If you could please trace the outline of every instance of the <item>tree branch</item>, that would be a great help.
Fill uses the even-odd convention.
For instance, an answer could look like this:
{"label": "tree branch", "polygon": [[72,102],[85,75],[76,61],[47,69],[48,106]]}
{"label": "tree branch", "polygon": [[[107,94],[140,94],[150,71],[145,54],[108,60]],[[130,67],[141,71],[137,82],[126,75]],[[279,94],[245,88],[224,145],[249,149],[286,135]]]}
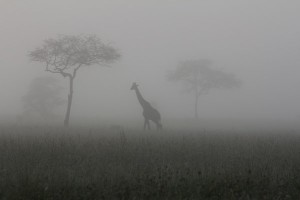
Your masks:
{"label": "tree branch", "polygon": [[53,73],[58,73],[62,75],[64,77],[68,76],[68,77],[72,78],[72,75],[63,71],[64,70],[56,67],[55,68],[54,70],[49,69],[49,64],[47,61],[46,66],[46,70],[45,71]]}
{"label": "tree branch", "polygon": [[74,70],[73,73],[73,77],[74,79],[76,75],[78,70],[82,65],[83,64],[79,64]]}

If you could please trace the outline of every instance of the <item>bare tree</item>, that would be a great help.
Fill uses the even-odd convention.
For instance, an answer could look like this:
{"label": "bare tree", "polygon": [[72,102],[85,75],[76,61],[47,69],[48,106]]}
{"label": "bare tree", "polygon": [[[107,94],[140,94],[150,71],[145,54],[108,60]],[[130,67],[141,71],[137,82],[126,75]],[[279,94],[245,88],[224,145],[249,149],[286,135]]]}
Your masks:
{"label": "bare tree", "polygon": [[23,118],[25,117],[28,118],[35,116],[43,121],[47,123],[51,123],[57,116],[55,112],[61,106],[65,104],[65,101],[61,97],[61,93],[63,89],[55,78],[51,77],[36,77],[31,83],[28,90],[27,94],[22,97],[23,109],[23,113],[19,116]]}
{"label": "bare tree", "polygon": [[103,43],[97,36],[93,35],[83,36],[63,35],[58,37],[55,39],[49,39],[45,40],[42,46],[37,48],[29,53],[30,60],[38,62],[44,63],[46,71],[52,73],[61,75],[69,79],[69,87],[68,104],[65,117],[64,125],[68,127],[69,121],[71,108],[73,96],[73,83],[77,73],[80,68],[89,66],[94,65],[99,65],[106,66],[110,63],[119,59],[120,55],[117,50],[109,45]]}
{"label": "bare tree", "polygon": [[211,68],[211,61],[207,60],[189,60],[180,62],[176,69],[167,73],[167,80],[169,81],[176,82],[181,81],[184,85],[184,91],[189,93],[193,93],[195,98],[194,110],[195,112],[195,118],[198,118],[198,100],[200,95],[206,94],[212,89],[229,89],[240,86],[241,81],[234,76],[234,74],[227,73],[220,70],[215,69]]}

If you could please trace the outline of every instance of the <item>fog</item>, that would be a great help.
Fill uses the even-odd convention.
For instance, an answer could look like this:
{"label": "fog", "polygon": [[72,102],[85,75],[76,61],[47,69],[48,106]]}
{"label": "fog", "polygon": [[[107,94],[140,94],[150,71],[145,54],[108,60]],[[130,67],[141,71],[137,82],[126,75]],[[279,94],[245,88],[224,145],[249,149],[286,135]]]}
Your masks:
{"label": "fog", "polygon": [[[137,82],[142,95],[161,113],[163,124],[171,125],[173,120],[181,120],[183,124],[193,118],[193,96],[182,92],[182,85],[166,81],[166,72],[175,69],[179,61],[191,59],[210,59],[214,68],[235,74],[242,82],[241,87],[233,90],[213,90],[199,98],[199,123],[204,127],[206,122],[212,126],[218,122],[234,127],[243,120],[251,125],[259,123],[263,120],[270,121],[274,120],[287,124],[300,121],[300,93],[299,89],[300,83],[300,34],[299,19],[300,2],[275,0],[271,1],[261,0],[242,1],[236,0],[219,1],[197,0],[182,1],[178,0],[125,0],[88,0],[84,1],[62,0],[30,0],[25,1],[11,0],[0,0],[0,22],[1,30],[0,45],[0,89],[1,93],[0,110],[1,121],[16,121],[15,117],[22,112],[21,98],[26,94],[32,80],[40,76],[54,76],[66,88],[61,97],[67,98],[68,81],[59,75],[45,72],[45,64],[30,61],[28,53],[40,45],[46,38],[55,38],[59,34],[72,35],[97,34],[105,43],[109,43],[119,50],[121,59],[109,67],[94,66],[83,68],[78,74],[74,83],[74,97],[72,106],[70,124],[82,123],[119,124],[126,126],[133,122],[142,128],[143,122],[142,109],[134,92],[130,88],[133,82]],[[65,112],[65,107],[60,112],[62,122]]]}

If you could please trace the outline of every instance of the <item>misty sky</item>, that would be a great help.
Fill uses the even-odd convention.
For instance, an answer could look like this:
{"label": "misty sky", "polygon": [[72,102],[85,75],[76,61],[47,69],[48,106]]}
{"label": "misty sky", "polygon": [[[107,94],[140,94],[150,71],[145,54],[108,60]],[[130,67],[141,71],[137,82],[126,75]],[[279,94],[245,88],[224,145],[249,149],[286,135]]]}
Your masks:
{"label": "misty sky", "polygon": [[42,64],[30,62],[27,53],[40,45],[44,39],[55,37],[59,34],[95,34],[121,51],[122,58],[110,68],[94,66],[80,70],[75,83],[74,99],[71,114],[71,123],[73,118],[122,118],[130,117],[138,119],[142,118],[140,106],[133,91],[129,90],[133,81],[138,82],[142,93],[149,102],[159,109],[163,118],[184,118],[193,116],[193,96],[180,93],[181,85],[165,82],[166,71],[174,69],[178,61],[189,59],[211,59],[215,68],[234,73],[244,82],[240,89],[229,91],[213,91],[208,95],[201,97],[199,103],[199,113],[200,117],[223,118],[268,118],[291,119],[300,116],[299,104],[300,100],[300,32],[299,19],[300,1],[264,0],[218,0],[94,0],[0,0],[0,24],[1,30],[0,45],[0,90],[2,98],[0,102],[0,115],[15,115],[21,112],[20,98],[25,94],[32,79],[38,76],[55,76],[67,88],[66,82],[62,77],[45,72]]}

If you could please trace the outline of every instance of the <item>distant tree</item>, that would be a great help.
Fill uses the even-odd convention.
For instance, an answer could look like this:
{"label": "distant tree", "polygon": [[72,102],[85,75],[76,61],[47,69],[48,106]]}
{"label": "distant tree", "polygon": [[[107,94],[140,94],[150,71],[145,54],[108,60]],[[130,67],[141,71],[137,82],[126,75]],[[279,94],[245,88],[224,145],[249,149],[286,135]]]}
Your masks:
{"label": "distant tree", "polygon": [[223,72],[223,71],[211,68],[211,61],[207,60],[188,60],[186,61],[180,62],[176,69],[167,73],[167,80],[169,81],[176,82],[181,81],[184,85],[184,91],[189,93],[193,93],[195,100],[194,108],[195,114],[195,118],[198,118],[198,100],[200,95],[207,94],[210,90],[215,89],[229,89],[240,86],[241,82],[240,80],[236,78],[233,74]]}
{"label": "distant tree", "polygon": [[69,79],[69,87],[68,104],[65,117],[64,125],[68,127],[69,121],[71,108],[73,96],[73,83],[77,73],[80,68],[89,66],[94,65],[106,65],[115,61],[119,59],[120,55],[117,50],[109,45],[105,44],[95,35],[82,36],[62,35],[64,36],[59,36],[55,39],[49,39],[45,40],[42,46],[37,48],[29,53],[30,60],[38,62],[44,63],[46,71],[52,73],[59,74]]}
{"label": "distant tree", "polygon": [[20,117],[24,118],[26,117],[30,118],[35,116],[45,122],[50,123],[57,117],[55,111],[66,102],[61,98],[61,91],[64,89],[58,83],[56,79],[52,77],[38,77],[33,80],[30,85],[27,94],[22,97],[23,109],[24,109],[22,114]]}

